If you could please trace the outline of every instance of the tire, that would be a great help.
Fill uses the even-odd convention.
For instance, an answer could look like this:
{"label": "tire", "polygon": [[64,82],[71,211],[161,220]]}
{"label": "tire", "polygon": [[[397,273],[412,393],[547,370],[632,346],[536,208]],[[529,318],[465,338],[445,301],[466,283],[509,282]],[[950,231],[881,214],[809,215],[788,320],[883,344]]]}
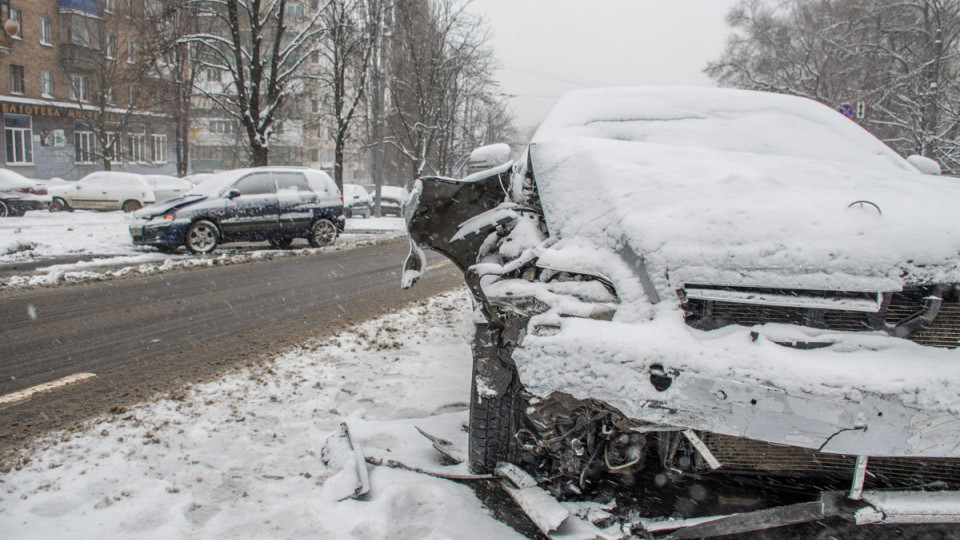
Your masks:
{"label": "tire", "polygon": [[123,203],[121,207],[124,213],[129,213],[133,212],[142,208],[142,204],[138,201],[134,200],[128,200]]}
{"label": "tire", "polygon": [[310,245],[316,248],[333,244],[336,239],[338,232],[335,225],[330,221],[326,219],[318,219],[311,227],[307,238]]}
{"label": "tire", "polygon": [[48,208],[50,212],[72,211],[73,209],[69,206],[65,200],[59,197],[56,197],[52,199],[51,203]]}
{"label": "tire", "polygon": [[198,220],[190,225],[185,235],[184,244],[189,251],[196,254],[206,254],[211,252],[218,246],[220,232],[215,224],[207,220]]}
{"label": "tire", "polygon": [[[521,396],[521,389],[515,367],[504,363],[502,357],[510,353],[499,347],[499,329],[483,325],[477,327],[473,347],[474,356],[469,419],[468,444],[468,458],[471,471],[477,474],[491,474],[499,462],[514,462],[517,453],[513,438],[520,424],[520,415],[525,406]],[[478,394],[477,381],[479,377],[483,379],[484,393],[482,397]]]}
{"label": "tire", "polygon": [[274,239],[269,241],[269,244],[274,247],[280,249],[289,249],[293,241],[293,238],[283,238],[281,239]]}
{"label": "tire", "polygon": [[349,207],[345,207],[344,210],[344,217],[347,218],[351,218],[353,217],[353,213],[351,208]]}
{"label": "tire", "polygon": [[12,215],[10,208],[5,201],[0,200],[0,218],[4,217],[8,217]]}

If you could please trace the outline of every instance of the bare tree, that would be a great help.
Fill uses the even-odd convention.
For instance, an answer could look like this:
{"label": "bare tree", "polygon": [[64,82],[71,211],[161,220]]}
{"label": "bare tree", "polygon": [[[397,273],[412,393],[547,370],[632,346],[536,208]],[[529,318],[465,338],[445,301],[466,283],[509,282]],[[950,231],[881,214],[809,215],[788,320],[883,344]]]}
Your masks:
{"label": "bare tree", "polygon": [[351,141],[351,127],[357,117],[363,113],[363,102],[371,76],[371,68],[377,37],[376,33],[381,31],[381,15],[386,4],[385,0],[330,0],[321,18],[322,24],[326,31],[323,38],[319,41],[316,53],[319,65],[314,68],[308,79],[307,88],[320,105],[322,119],[332,122],[334,130],[334,178],[341,191],[344,179],[344,159],[346,150]]}
{"label": "bare tree", "polygon": [[411,179],[427,174],[448,175],[460,156],[472,149],[464,146],[474,143],[464,139],[464,122],[477,120],[476,111],[495,102],[496,88],[492,80],[493,63],[491,53],[485,46],[487,35],[482,20],[466,12],[466,3],[449,0],[411,0],[397,4],[390,54],[390,77],[389,84],[391,108],[389,116],[390,142],[406,160],[405,173]]}
{"label": "bare tree", "polygon": [[774,3],[768,0],[744,0],[728,14],[728,23],[736,30],[721,58],[708,66],[706,72],[721,84],[802,95],[835,106],[845,102],[862,102],[867,114],[857,120],[903,154],[921,154],[939,160],[947,169],[960,170],[960,154],[958,112],[960,101],[960,4],[954,0],[828,0],[817,2],[786,0]]}
{"label": "bare tree", "polygon": [[214,21],[213,30],[191,34],[180,39],[181,43],[201,47],[201,65],[228,73],[228,82],[217,92],[205,90],[205,94],[242,126],[250,149],[252,166],[269,165],[270,138],[283,114],[284,108],[291,94],[302,91],[301,69],[325,32],[321,22],[325,6],[309,18],[294,16],[297,20],[287,21],[288,0],[192,0],[200,16],[209,17]]}
{"label": "bare tree", "polygon": [[105,170],[110,171],[114,162],[121,160],[122,138],[133,115],[151,109],[152,97],[158,89],[157,81],[149,76],[156,62],[153,50],[120,14],[99,14],[72,14],[62,20],[63,58],[72,71],[69,80],[70,99],[79,108],[81,118],[75,131],[74,143],[77,163],[99,162]]}

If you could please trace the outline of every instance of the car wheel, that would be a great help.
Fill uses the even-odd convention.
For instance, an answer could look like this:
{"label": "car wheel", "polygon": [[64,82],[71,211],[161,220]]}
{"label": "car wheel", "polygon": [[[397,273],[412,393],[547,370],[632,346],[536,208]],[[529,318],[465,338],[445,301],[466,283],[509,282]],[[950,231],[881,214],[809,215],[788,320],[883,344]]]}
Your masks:
{"label": "car wheel", "polygon": [[184,245],[191,252],[197,254],[204,254],[212,252],[218,244],[219,240],[219,230],[215,224],[206,220],[199,220],[190,225],[186,233]]}
{"label": "car wheel", "polygon": [[351,208],[349,207],[345,207],[344,210],[344,217],[347,218],[351,218],[353,217],[353,213]]}
{"label": "car wheel", "polygon": [[[469,417],[468,444],[468,456],[470,469],[476,474],[491,474],[499,462],[515,461],[514,435],[517,431],[520,421],[520,414],[524,408],[520,385],[515,367],[506,365],[502,362],[499,341],[500,330],[489,326],[478,326],[474,339],[473,354],[474,358]],[[482,383],[482,396],[478,387],[478,378]]]}
{"label": "car wheel", "polygon": [[128,213],[133,212],[142,208],[142,204],[138,201],[134,200],[128,200],[123,203],[122,208],[123,212]]}
{"label": "car wheel", "polygon": [[52,212],[68,211],[72,211],[72,209],[63,198],[56,197],[52,199],[52,200],[49,206],[49,211]]}
{"label": "car wheel", "polygon": [[312,247],[320,247],[333,244],[337,236],[337,229],[333,223],[326,219],[320,219],[315,222],[311,228],[307,239]]}
{"label": "car wheel", "polygon": [[269,241],[269,244],[274,247],[280,249],[288,249],[291,245],[294,239],[290,238],[285,238],[281,239],[274,239]]}
{"label": "car wheel", "polygon": [[11,215],[11,212],[9,207],[6,203],[5,201],[0,200],[0,217],[7,217]]}

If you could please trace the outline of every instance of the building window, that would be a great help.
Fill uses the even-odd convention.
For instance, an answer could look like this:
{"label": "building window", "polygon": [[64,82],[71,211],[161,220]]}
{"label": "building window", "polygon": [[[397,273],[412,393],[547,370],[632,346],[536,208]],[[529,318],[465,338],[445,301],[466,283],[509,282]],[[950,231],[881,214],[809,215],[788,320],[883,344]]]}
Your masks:
{"label": "building window", "polygon": [[43,16],[39,16],[39,40],[41,44],[46,45],[52,45],[52,28],[51,23],[49,17]]}
{"label": "building window", "polygon": [[134,0],[126,0],[126,11],[127,9],[126,15],[128,18],[133,16],[134,14]]}
{"label": "building window", "polygon": [[89,164],[94,163],[96,156],[95,150],[96,146],[96,142],[93,131],[82,131],[75,129],[75,162],[79,164]]}
{"label": "building window", "polygon": [[145,135],[141,133],[142,134],[132,134],[128,136],[127,157],[129,162],[143,162],[145,157]]}
{"label": "building window", "polygon": [[311,99],[311,112],[314,113],[319,113],[320,111],[320,100],[316,98],[312,98],[314,99]]}
{"label": "building window", "polygon": [[16,94],[24,94],[24,67],[17,65],[10,65],[9,67],[11,88],[11,93]]}
{"label": "building window", "polygon": [[105,11],[111,13],[115,11],[115,1],[113,0],[104,0],[104,7]]}
{"label": "building window", "polygon": [[135,84],[131,83],[128,86],[128,105],[131,107],[135,107],[137,100],[137,89]]}
{"label": "building window", "polygon": [[303,17],[303,7],[300,3],[294,2],[292,3],[288,3],[285,7],[285,14],[290,16],[299,17]]}
{"label": "building window", "polygon": [[31,116],[23,115],[6,114],[4,117],[4,122],[6,157],[6,164],[31,164],[33,161],[32,150],[32,129]]}
{"label": "building window", "polygon": [[88,85],[86,76],[76,75],[70,75],[70,98],[75,101],[87,102],[88,98]]}
{"label": "building window", "polygon": [[109,59],[115,59],[116,45],[116,39],[115,35],[106,35],[105,52],[105,57]]}
{"label": "building window", "polygon": [[210,120],[210,130],[214,133],[228,134],[234,132],[234,126],[232,122],[227,120]]}
{"label": "building window", "polygon": [[103,93],[105,102],[111,105],[115,104],[114,92],[114,88],[112,83],[107,83],[104,89]]}
{"label": "building window", "polygon": [[127,62],[133,64],[131,63],[135,63],[136,58],[136,44],[132,41],[127,41]]}
{"label": "building window", "polygon": [[53,96],[53,75],[51,71],[45,70],[41,70],[41,94],[43,97],[52,98]]}
{"label": "building window", "polygon": [[23,27],[21,17],[21,13],[20,9],[13,8],[9,8],[9,19],[17,22],[18,25],[21,30],[16,36],[9,36],[18,40],[22,39],[22,31]]}
{"label": "building window", "polygon": [[206,80],[209,82],[217,82],[221,81],[221,70],[214,68],[208,68],[206,71]]}
{"label": "building window", "polygon": [[310,53],[310,57],[311,63],[315,65],[319,65],[321,62],[321,57],[320,52],[315,50]]}
{"label": "building window", "polygon": [[159,135],[155,134],[151,136],[151,161],[154,163],[166,163],[166,135]]}

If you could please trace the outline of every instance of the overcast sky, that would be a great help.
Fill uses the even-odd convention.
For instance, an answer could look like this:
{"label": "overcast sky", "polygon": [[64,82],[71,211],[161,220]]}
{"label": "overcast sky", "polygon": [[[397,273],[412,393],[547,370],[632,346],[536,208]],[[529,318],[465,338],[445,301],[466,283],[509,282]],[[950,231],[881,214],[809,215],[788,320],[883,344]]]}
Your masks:
{"label": "overcast sky", "polygon": [[484,16],[493,35],[490,43],[502,68],[498,73],[503,90],[507,94],[520,126],[536,125],[557,96],[568,90],[588,87],[654,84],[710,85],[712,81],[701,72],[708,61],[718,58],[729,32],[723,17],[738,0],[474,0],[470,9]]}

